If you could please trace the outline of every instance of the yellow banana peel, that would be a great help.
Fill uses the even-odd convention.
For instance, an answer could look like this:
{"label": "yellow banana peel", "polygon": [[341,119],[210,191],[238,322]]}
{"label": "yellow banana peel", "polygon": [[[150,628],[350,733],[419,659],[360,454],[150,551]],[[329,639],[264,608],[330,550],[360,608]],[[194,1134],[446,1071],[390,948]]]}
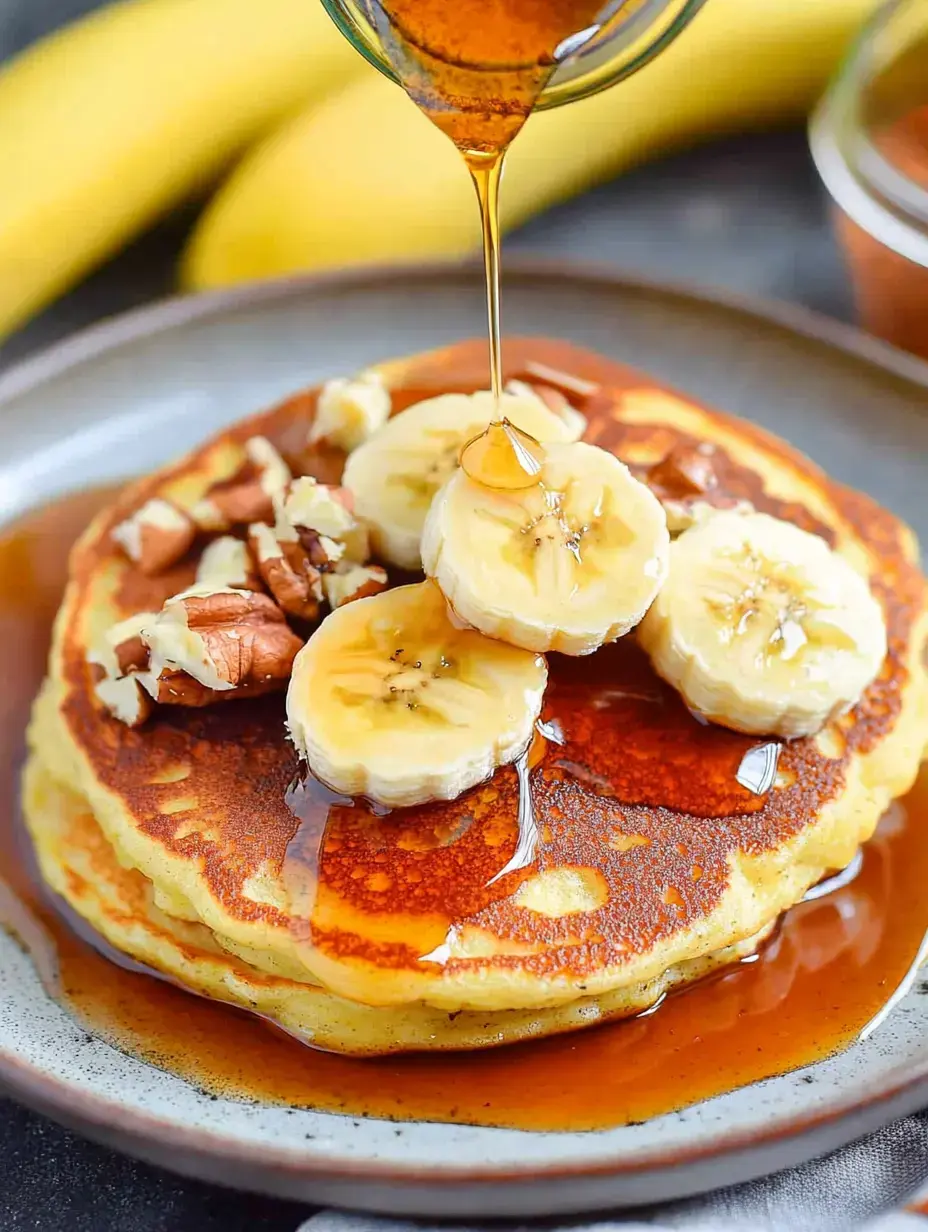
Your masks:
{"label": "yellow banana peel", "polygon": [[[477,212],[463,162],[449,143],[396,87],[370,71],[342,93],[305,112],[246,157],[208,207],[193,236],[182,265],[182,280],[190,287],[206,288],[298,270],[314,270],[357,263],[456,256],[472,251],[478,242]],[[679,40],[638,75],[598,96],[532,117],[512,148],[503,189],[503,221],[506,228],[648,157],[714,135],[769,126],[802,117],[820,93],[851,38],[875,4],[875,0],[709,0],[705,8]]]}
{"label": "yellow banana peel", "polygon": [[0,71],[0,337],[164,211],[217,176],[233,156],[306,103],[333,90],[364,67],[315,0],[130,0],[111,6],[37,44]]}

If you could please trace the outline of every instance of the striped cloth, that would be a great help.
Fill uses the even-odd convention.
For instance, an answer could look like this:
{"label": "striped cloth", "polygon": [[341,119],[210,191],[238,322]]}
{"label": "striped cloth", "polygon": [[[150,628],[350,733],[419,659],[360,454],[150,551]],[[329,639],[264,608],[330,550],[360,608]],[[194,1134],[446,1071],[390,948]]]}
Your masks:
{"label": "striped cloth", "polygon": [[[544,1220],[546,1232],[858,1232],[928,1232],[928,1115],[911,1116],[822,1159],[755,1181],[699,1197],[644,1210],[559,1223]],[[438,1225],[326,1210],[305,1221],[296,1232],[485,1232],[479,1223]],[[505,1225],[492,1224],[492,1232],[505,1232]],[[543,1221],[530,1221],[521,1227],[534,1227]],[[518,1225],[509,1225],[511,1232],[517,1232]]]}

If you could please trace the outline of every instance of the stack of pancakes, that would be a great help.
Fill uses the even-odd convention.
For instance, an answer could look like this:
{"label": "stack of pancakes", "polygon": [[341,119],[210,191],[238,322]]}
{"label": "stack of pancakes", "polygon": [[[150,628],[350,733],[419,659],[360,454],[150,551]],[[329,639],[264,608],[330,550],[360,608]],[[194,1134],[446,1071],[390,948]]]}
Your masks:
{"label": "stack of pancakes", "polygon": [[[642,476],[679,444],[712,443],[718,480],[712,501],[741,501],[819,534],[866,577],[885,614],[890,647],[883,671],[854,708],[816,735],[783,746],[773,787],[757,795],[737,780],[739,768],[759,740],[701,724],[653,673],[631,637],[586,661],[552,657],[544,718],[559,737],[540,752],[527,776],[534,858],[499,877],[526,836],[526,804],[513,766],[455,800],[385,814],[361,802],[324,800],[301,774],[286,728],[282,693],[192,709],[160,706],[144,726],[132,730],[99,708],[86,652],[114,622],[160,604],[193,581],[198,553],[158,577],[145,577],[110,537],[114,526],[156,494],[188,508],[229,475],[244,439],[265,434],[299,472],[335,482],[344,459],[335,449],[305,444],[316,401],[312,391],[226,431],[183,461],[132,486],[90,526],[73,553],[69,585],[57,620],[47,679],[34,708],[24,792],[26,817],[45,882],[116,949],[193,991],[262,1014],[311,1045],[346,1053],[483,1047],[560,1032],[641,1011],[669,991],[754,951],[782,913],[825,875],[848,864],[890,802],[911,787],[928,740],[928,603],[912,532],[869,499],[835,484],[805,458],[757,428],[662,391],[640,376],[564,344],[514,339],[505,350],[508,376],[534,359],[600,386],[585,439],[614,452]],[[482,343],[384,365],[396,412],[423,397],[482,386]]]}

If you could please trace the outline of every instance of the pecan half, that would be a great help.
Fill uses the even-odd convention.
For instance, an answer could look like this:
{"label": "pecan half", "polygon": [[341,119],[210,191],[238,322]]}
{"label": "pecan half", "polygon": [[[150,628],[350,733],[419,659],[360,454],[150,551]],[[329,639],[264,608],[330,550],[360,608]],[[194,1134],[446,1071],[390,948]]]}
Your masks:
{"label": "pecan half", "polygon": [[165,570],[182,558],[193,544],[197,529],[192,519],[174,504],[161,498],[155,498],[148,501],[131,516],[113,528],[111,533],[114,541],[118,543],[130,560],[137,564],[140,570],[147,575],[155,575]]}
{"label": "pecan half", "polygon": [[273,528],[258,522],[249,528],[249,542],[261,577],[282,610],[294,618],[309,621],[317,619],[323,594],[320,571],[314,566],[306,549],[297,541],[281,540]]}
{"label": "pecan half", "polygon": [[194,587],[167,600],[159,614],[142,631],[142,638],[150,651],[149,670],[138,677],[148,691],[159,703],[199,706],[243,696],[251,696],[285,688],[302,641],[290,630],[280,609],[268,596],[242,590]]}

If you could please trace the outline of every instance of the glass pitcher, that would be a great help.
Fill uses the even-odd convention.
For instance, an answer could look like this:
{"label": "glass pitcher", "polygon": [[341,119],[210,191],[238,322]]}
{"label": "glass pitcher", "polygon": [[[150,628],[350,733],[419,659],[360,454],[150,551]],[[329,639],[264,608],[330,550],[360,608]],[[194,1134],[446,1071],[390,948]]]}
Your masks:
{"label": "glass pitcher", "polygon": [[[624,79],[652,60],[688,25],[706,0],[614,0],[605,4],[598,23],[599,31],[574,54],[567,52],[548,81],[535,106],[540,111],[594,94]],[[363,0],[321,0],[324,6],[340,30],[367,60],[393,81],[397,79]]]}

